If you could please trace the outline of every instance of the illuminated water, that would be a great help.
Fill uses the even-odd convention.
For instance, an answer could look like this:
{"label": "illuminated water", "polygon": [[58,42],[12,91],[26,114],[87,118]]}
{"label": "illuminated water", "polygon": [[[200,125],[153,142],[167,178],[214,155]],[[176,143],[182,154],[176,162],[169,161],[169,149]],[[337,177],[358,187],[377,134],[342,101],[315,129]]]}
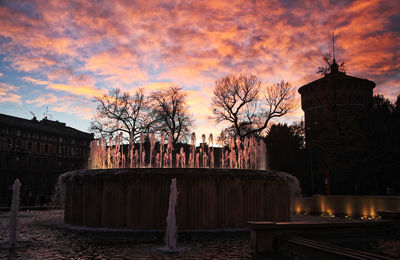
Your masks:
{"label": "illuminated water", "polygon": [[[174,151],[171,134],[166,137],[163,132],[159,137],[159,151],[154,150],[157,142],[154,133],[150,134],[150,148],[147,155],[144,146],[144,134],[141,133],[139,143],[135,143],[131,137],[128,142],[124,142],[122,134],[116,136],[114,140],[110,138],[108,144],[104,138],[92,141],[90,148],[91,152],[89,162],[89,169],[126,168],[140,168],[147,167],[170,168],[174,167],[179,168],[214,168],[216,164],[215,161],[215,153],[213,136],[210,133],[207,144],[205,135],[203,133],[200,146],[196,148],[196,137],[195,133],[191,133],[191,143],[189,146],[189,152],[187,155],[182,147],[180,150]],[[266,154],[267,152],[265,143],[262,139],[258,141],[254,137],[250,138],[246,138],[242,141],[238,138],[230,140],[229,146],[220,148],[219,162],[216,163],[220,168],[243,169],[250,169],[267,170],[267,165]],[[129,148],[124,152],[124,144]]]}

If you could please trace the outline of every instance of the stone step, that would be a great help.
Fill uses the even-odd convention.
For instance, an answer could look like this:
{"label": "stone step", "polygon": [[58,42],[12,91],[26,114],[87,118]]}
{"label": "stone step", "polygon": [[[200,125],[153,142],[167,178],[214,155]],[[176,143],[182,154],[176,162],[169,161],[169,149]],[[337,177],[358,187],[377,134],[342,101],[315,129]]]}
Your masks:
{"label": "stone step", "polygon": [[363,251],[347,248],[332,244],[328,244],[323,242],[318,241],[295,236],[285,236],[281,237],[277,237],[276,240],[275,249],[278,254],[295,259],[322,259],[326,260],[345,259],[353,259],[376,260],[389,260],[393,258],[391,258],[382,256]]}

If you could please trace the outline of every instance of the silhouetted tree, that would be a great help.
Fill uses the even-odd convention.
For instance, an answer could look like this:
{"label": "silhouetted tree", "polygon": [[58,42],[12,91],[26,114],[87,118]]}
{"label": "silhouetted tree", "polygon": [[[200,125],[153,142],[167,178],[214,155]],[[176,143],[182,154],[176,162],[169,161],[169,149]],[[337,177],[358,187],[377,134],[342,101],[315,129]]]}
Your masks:
{"label": "silhouetted tree", "polygon": [[274,170],[277,170],[290,172],[296,169],[297,158],[299,158],[299,152],[303,147],[304,137],[300,135],[295,131],[293,127],[286,125],[288,124],[273,124],[269,130],[266,140],[267,148],[269,156],[269,167]]}
{"label": "silhouetted tree", "polygon": [[217,143],[221,145],[222,146],[227,146],[230,144],[230,140],[235,137],[235,131],[233,127],[231,126],[226,128],[225,128],[222,130],[217,138]]}
{"label": "silhouetted tree", "polygon": [[89,131],[94,133],[103,137],[107,137],[115,135],[121,132],[125,133],[125,137],[128,138],[131,134],[135,140],[138,138],[141,132],[149,132],[153,120],[149,116],[150,110],[142,89],[140,89],[132,96],[127,92],[121,92],[119,88],[111,90],[108,95],[104,95],[100,97],[95,97],[94,101],[98,103],[95,116],[90,123]]}
{"label": "silhouetted tree", "polygon": [[298,122],[294,122],[291,126],[290,124],[290,129],[293,134],[298,138],[299,142],[300,148],[305,148],[305,122],[302,120]]}
{"label": "silhouetted tree", "polygon": [[338,71],[346,73],[346,67],[344,62],[341,62],[341,63],[337,65],[335,60],[332,60],[331,57],[331,53],[325,53],[322,58],[323,60],[326,64],[327,65],[318,67],[317,73],[322,75],[326,75],[332,72],[332,68],[336,66],[337,66]]}
{"label": "silhouetted tree", "polygon": [[309,193],[311,189],[310,186],[309,176],[306,170],[306,155],[304,147],[304,130],[300,130],[305,127],[303,121],[289,126],[286,124],[274,124],[271,126],[265,139],[267,145],[268,163],[270,169],[274,170],[287,172],[297,177],[301,184],[303,192]]}
{"label": "silhouetted tree", "polygon": [[157,131],[166,133],[168,136],[172,133],[173,144],[179,141],[185,140],[190,134],[193,121],[188,111],[188,107],[186,103],[186,95],[180,87],[173,85],[168,88],[152,92],[150,96],[150,103],[152,110],[152,115],[154,122],[154,127]]}
{"label": "silhouetted tree", "polygon": [[394,107],[395,113],[400,113],[400,95],[399,95],[396,100]]}
{"label": "silhouetted tree", "polygon": [[295,99],[295,89],[288,83],[283,81],[274,85],[265,88],[261,86],[261,82],[253,75],[245,75],[235,76],[231,75],[216,81],[211,104],[216,122],[227,121],[230,123],[236,135],[242,138],[247,136],[258,135],[266,129],[271,119],[281,117],[294,110],[296,106]]}
{"label": "silhouetted tree", "polygon": [[361,153],[363,160],[358,169],[354,169],[359,173],[359,178],[357,178],[359,185],[359,193],[373,194],[400,193],[400,181],[397,175],[400,170],[400,140],[399,131],[400,133],[400,118],[396,116],[396,109],[397,103],[393,104],[382,95],[376,95],[373,98],[371,107],[363,122],[363,128],[368,140],[368,147]]}

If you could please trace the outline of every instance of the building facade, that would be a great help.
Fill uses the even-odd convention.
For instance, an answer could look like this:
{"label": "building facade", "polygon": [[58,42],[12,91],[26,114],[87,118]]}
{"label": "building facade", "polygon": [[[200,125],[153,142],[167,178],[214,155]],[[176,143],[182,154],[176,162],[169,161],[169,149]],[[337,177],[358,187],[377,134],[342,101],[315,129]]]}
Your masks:
{"label": "building facade", "polygon": [[375,83],[369,80],[351,76],[339,71],[335,60],[330,69],[330,72],[323,77],[300,87],[298,91],[301,95],[301,102],[305,117],[305,125],[306,147],[310,155],[311,174],[314,174],[316,186],[322,182],[326,184],[325,192],[330,193],[330,176],[334,175],[336,181],[339,183],[344,175],[349,174],[354,168],[354,156],[358,151],[364,149],[360,146],[366,145],[365,134],[362,129],[363,121],[372,101]]}
{"label": "building facade", "polygon": [[63,123],[56,121],[49,120],[45,118],[39,121],[35,117],[31,120],[0,114],[0,205],[4,206],[8,206],[11,196],[11,187],[15,179],[19,178],[22,184],[20,195],[22,205],[37,205],[44,204],[49,202],[59,175],[70,170],[86,168],[89,154],[89,149],[90,141],[93,140],[93,134],[86,133],[67,126]]}

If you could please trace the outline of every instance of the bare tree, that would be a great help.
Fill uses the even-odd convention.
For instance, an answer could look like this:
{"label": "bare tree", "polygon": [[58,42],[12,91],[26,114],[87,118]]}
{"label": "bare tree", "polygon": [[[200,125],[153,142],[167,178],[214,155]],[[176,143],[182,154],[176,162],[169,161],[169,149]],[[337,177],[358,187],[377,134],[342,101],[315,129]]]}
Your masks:
{"label": "bare tree", "polygon": [[216,81],[216,83],[211,104],[214,115],[214,119],[218,122],[223,121],[228,121],[234,129],[235,134],[242,138],[246,136],[258,135],[266,128],[271,119],[283,116],[292,111],[296,108],[295,95],[295,89],[288,83],[283,81],[268,87],[262,87],[260,82],[255,75],[245,75],[235,76],[231,75]]}
{"label": "bare tree", "polygon": [[103,137],[112,136],[120,132],[124,132],[127,139],[131,135],[135,141],[138,138],[141,132],[149,132],[152,122],[152,121],[149,115],[150,110],[142,89],[140,89],[132,96],[127,92],[122,93],[120,89],[115,89],[110,91],[108,95],[104,95],[101,97],[95,97],[94,99],[98,104],[96,109],[96,113],[90,124],[89,130],[94,133]]}
{"label": "bare tree", "polygon": [[159,131],[167,134],[167,136],[172,135],[172,140],[174,145],[178,141],[184,140],[190,133],[193,121],[189,114],[187,105],[185,100],[187,95],[183,92],[181,88],[175,85],[173,85],[168,88],[152,92],[150,98],[152,113],[155,124],[155,129]]}
{"label": "bare tree", "polygon": [[325,53],[322,58],[325,63],[326,63],[325,66],[322,66],[318,67],[317,74],[326,75],[332,72],[332,69],[336,69],[341,72],[345,73],[346,71],[346,67],[344,62],[341,62],[339,65],[337,64],[335,59],[332,60],[331,57],[331,53],[327,52],[329,53]]}
{"label": "bare tree", "polygon": [[222,130],[217,138],[217,143],[224,147],[225,146],[229,146],[231,140],[235,135],[235,131],[233,127],[231,126],[226,128],[225,128]]}

